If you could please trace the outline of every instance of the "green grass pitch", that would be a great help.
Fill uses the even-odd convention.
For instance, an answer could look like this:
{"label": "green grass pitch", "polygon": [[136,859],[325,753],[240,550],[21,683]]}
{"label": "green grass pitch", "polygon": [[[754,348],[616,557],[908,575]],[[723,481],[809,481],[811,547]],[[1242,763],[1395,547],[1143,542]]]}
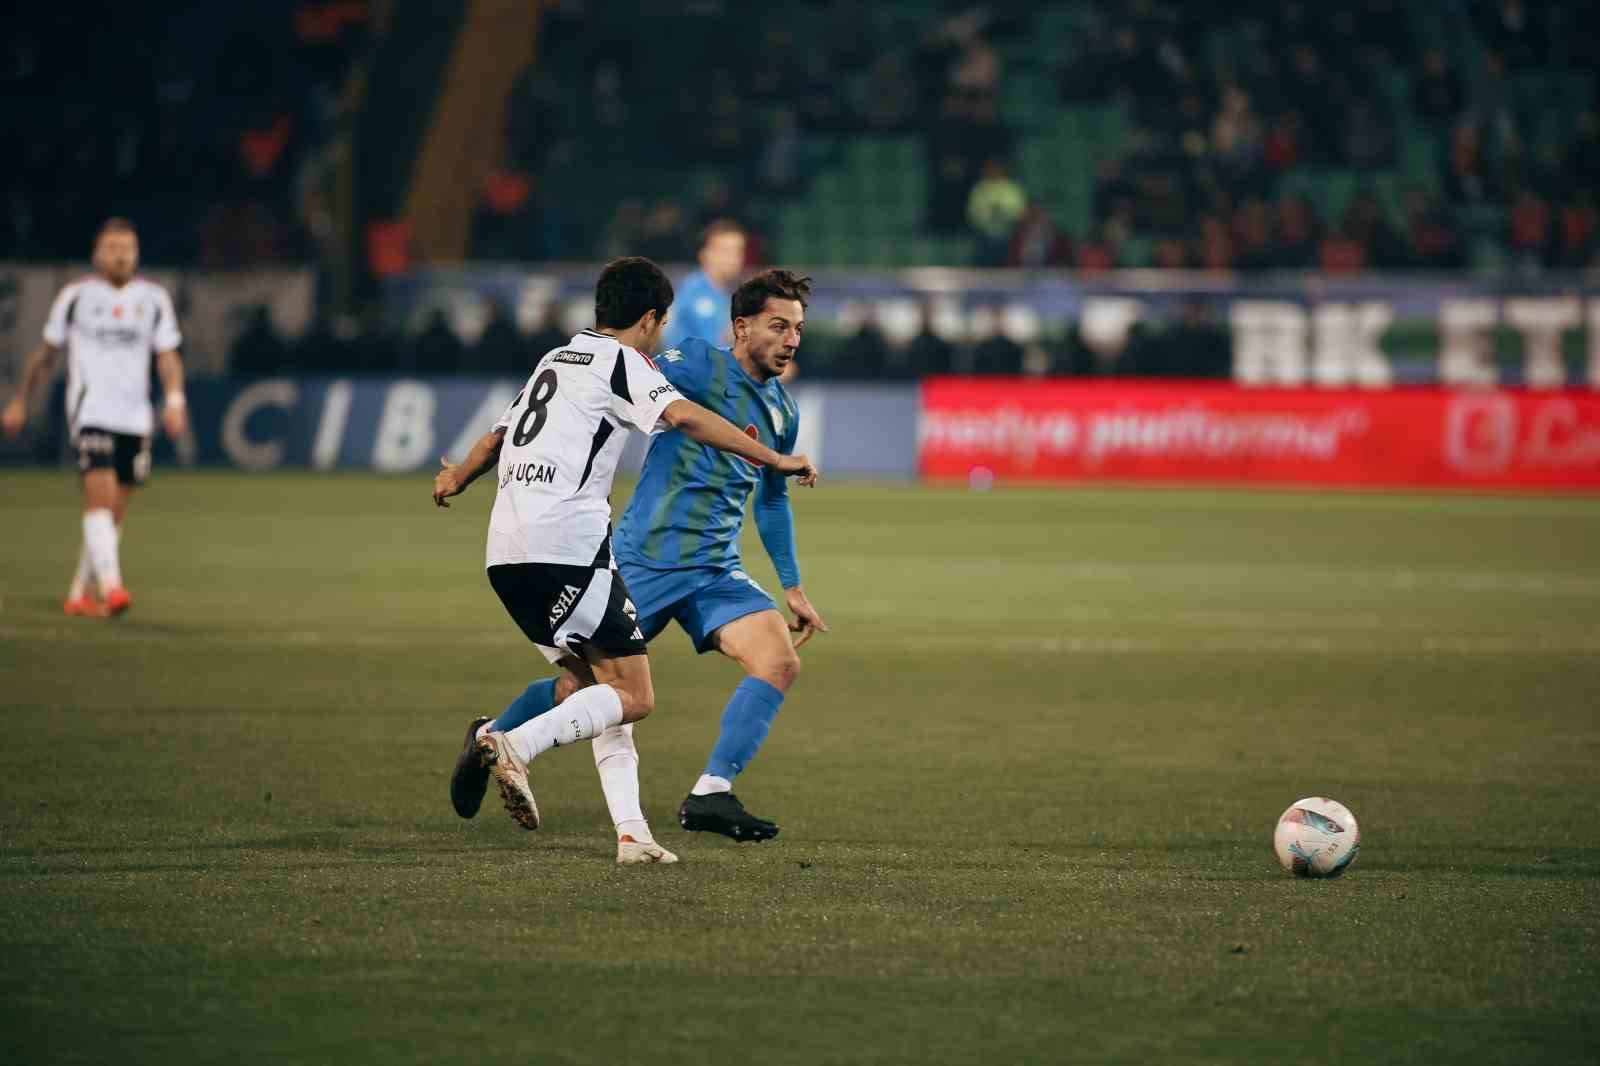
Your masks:
{"label": "green grass pitch", "polygon": [[[654,647],[658,710],[638,731],[647,814],[681,865],[619,870],[588,748],[551,752],[535,773],[546,829],[524,834],[492,802],[470,823],[451,814],[445,780],[467,718],[500,708],[545,666],[504,615],[480,571],[490,483],[443,512],[430,506],[427,478],[159,473],[137,504],[122,554],[136,608],[117,624],[63,618],[58,609],[77,550],[76,485],[65,471],[0,475],[4,539],[0,568],[0,1060],[9,1063],[800,1063],[1593,1063],[1600,1029],[1600,500],[1175,491],[994,491],[832,484],[796,496],[806,586],[835,629],[806,649],[804,673],[739,793],[784,827],[778,842],[749,847],[680,832],[673,812],[700,769],[736,670],[670,631]],[[1364,851],[1343,881],[1298,882],[1277,869],[1269,838],[1280,810],[1310,793],[1337,797],[1362,819]],[[752,573],[776,586],[753,540]]]}

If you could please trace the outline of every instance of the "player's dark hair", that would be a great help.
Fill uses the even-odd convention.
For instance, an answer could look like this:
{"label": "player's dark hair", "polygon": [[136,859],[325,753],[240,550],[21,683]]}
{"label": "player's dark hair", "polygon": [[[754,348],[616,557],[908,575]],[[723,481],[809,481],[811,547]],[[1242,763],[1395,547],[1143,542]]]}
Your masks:
{"label": "player's dark hair", "polygon": [[749,317],[760,313],[769,298],[798,301],[805,308],[811,289],[811,278],[783,269],[773,268],[761,272],[753,276],[738,287],[731,297],[731,318]]}
{"label": "player's dark hair", "polygon": [[713,239],[726,234],[732,234],[743,236],[745,232],[743,227],[738,222],[727,219],[716,219],[707,224],[701,231],[698,242],[697,250],[703,250]]}
{"label": "player's dark hair", "polygon": [[114,216],[106,219],[99,228],[95,236],[96,245],[103,236],[114,233],[128,233],[137,238],[137,230],[134,224],[126,218]]}
{"label": "player's dark hair", "polygon": [[664,272],[650,259],[635,256],[615,259],[604,267],[597,282],[595,292],[595,318],[597,328],[625,329],[634,325],[649,311],[654,310],[660,316],[665,315],[674,300],[674,288]]}

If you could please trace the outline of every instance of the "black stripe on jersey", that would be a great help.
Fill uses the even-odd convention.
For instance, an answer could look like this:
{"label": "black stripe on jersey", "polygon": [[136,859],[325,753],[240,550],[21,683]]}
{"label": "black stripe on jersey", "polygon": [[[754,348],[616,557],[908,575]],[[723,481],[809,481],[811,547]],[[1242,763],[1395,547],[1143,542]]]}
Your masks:
{"label": "black stripe on jersey", "polygon": [[152,337],[159,326],[163,312],[159,302],[154,307],[154,313],[152,323]]}
{"label": "black stripe on jersey", "polygon": [[580,490],[591,475],[595,459],[614,431],[616,427],[608,420],[603,417],[593,439],[588,459],[578,486]]}
{"label": "black stripe on jersey", "polygon": [[77,294],[73,298],[69,303],[66,312],[65,318],[66,324],[70,327],[73,323],[75,315],[75,309],[80,298]]}
{"label": "black stripe on jersey", "polygon": [[594,337],[601,339],[612,339],[593,329],[584,329],[579,331],[579,335],[582,335]]}
{"label": "black stripe on jersey", "polygon": [[627,348],[619,347],[611,378],[611,387],[615,395],[628,403],[632,403],[631,394],[629,390],[625,365]]}
{"label": "black stripe on jersey", "polygon": [[591,565],[595,569],[609,569],[611,565],[611,550],[612,530],[609,524],[606,533]]}

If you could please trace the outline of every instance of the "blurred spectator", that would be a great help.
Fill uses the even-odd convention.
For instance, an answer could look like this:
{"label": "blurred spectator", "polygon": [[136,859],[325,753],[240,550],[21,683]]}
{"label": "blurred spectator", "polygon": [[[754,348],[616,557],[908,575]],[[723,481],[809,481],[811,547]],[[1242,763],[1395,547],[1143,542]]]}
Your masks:
{"label": "blurred spectator", "polygon": [[1131,202],[1135,189],[1125,176],[1122,160],[1117,157],[1109,157],[1097,163],[1093,194],[1093,209],[1096,218],[1108,218],[1120,206]]}
{"label": "blurred spectator", "polygon": [[1304,157],[1315,162],[1331,162],[1332,146],[1338,143],[1337,109],[1342,97],[1328,73],[1322,56],[1309,41],[1302,41],[1291,46],[1289,61],[1282,83],[1282,92],[1301,119],[1305,133],[1298,145]]}
{"label": "blurred spectator", "polygon": [[1071,264],[1073,257],[1072,242],[1037,201],[1030,201],[1024,214],[1011,234],[1006,262],[1009,266],[1033,269],[1052,267],[1063,267]]}
{"label": "blurred spectator", "polygon": [[863,126],[872,133],[892,133],[906,128],[915,116],[918,103],[913,75],[898,53],[891,51],[880,54],[873,62],[867,76],[864,105],[861,116]]}
{"label": "blurred spectator", "polygon": [[1265,201],[1253,197],[1242,204],[1232,219],[1236,266],[1243,271],[1258,271],[1270,269],[1276,265],[1275,252],[1272,246],[1271,217],[1270,210]]}
{"label": "blurred spectator", "polygon": [[551,351],[567,345],[571,339],[571,334],[564,330],[555,319],[555,309],[551,308],[547,313],[534,321],[531,331],[523,340],[520,362],[515,360],[504,369],[515,376],[526,377],[541,358]]}
{"label": "blurred spectator", "polygon": [[1454,122],[1462,112],[1464,105],[1464,95],[1459,77],[1444,53],[1436,48],[1424,54],[1422,71],[1416,83],[1413,96],[1413,106],[1421,117],[1433,125],[1444,126]]}
{"label": "blurred spectator", "polygon": [[1382,113],[1376,100],[1369,95],[1359,94],[1351,100],[1346,113],[1344,127],[1344,153],[1347,164],[1355,169],[1370,170],[1392,165],[1395,157],[1395,138],[1393,129]]}
{"label": "blurred spectator", "polygon": [[998,266],[1005,262],[1012,233],[1027,210],[1028,198],[1023,189],[1009,174],[1005,165],[996,157],[984,162],[981,180],[972,188],[967,205],[967,218],[978,239],[975,261],[979,266]]}
{"label": "blurred spectator", "polygon": [[1281,173],[1292,168],[1301,161],[1301,143],[1302,119],[1300,113],[1292,110],[1281,112],[1275,117],[1263,147],[1263,162],[1270,171]]}
{"label": "blurred spectator", "polygon": [[952,36],[959,41],[959,50],[948,72],[949,88],[955,95],[976,100],[992,98],[998,89],[1001,73],[1001,64],[998,54],[980,35],[973,15],[952,22]]}
{"label": "blurred spectator", "polygon": [[702,229],[697,256],[698,268],[680,283],[667,323],[663,344],[667,348],[675,347],[687,338],[699,338],[719,346],[731,343],[730,303],[732,291],[744,267],[746,243],[744,231],[738,224],[727,220],[716,220]]}
{"label": "blurred spectator", "polygon": [[848,380],[869,380],[883,377],[888,363],[888,346],[882,331],[869,314],[863,320],[857,332],[846,339],[837,349],[834,360],[834,376]]}
{"label": "blurred spectator", "polygon": [[451,327],[443,310],[434,310],[429,315],[423,330],[414,338],[411,347],[408,369],[421,374],[449,374],[457,372],[461,367],[464,348],[460,339]]}
{"label": "blurred spectator", "polygon": [[974,374],[1019,375],[1022,371],[1025,352],[1023,347],[1001,333],[997,332],[978,343],[972,352],[972,367]]}
{"label": "blurred spectator", "polygon": [[1278,206],[1275,247],[1275,266],[1287,269],[1306,269],[1316,265],[1321,236],[1319,223],[1310,205],[1303,197],[1291,195],[1281,199]]}
{"label": "blurred spectator", "polygon": [[987,159],[1008,157],[1009,137],[998,120],[993,101],[969,103],[952,96],[946,100],[939,117],[930,130],[928,149],[931,169],[930,196],[927,217],[931,228],[940,232],[954,232],[963,228],[972,187],[980,177],[980,166]]}
{"label": "blurred spectator", "polygon": [[364,312],[351,345],[351,363],[356,370],[367,373],[381,373],[397,369],[400,364],[401,343],[399,339],[390,329],[384,318],[381,306],[374,304]]}
{"label": "blurred spectator", "polygon": [[919,331],[907,347],[906,361],[914,375],[948,374],[953,370],[954,346],[935,332],[933,328],[933,313],[931,307],[923,306]]}
{"label": "blurred spectator", "polygon": [[1323,272],[1330,275],[1345,275],[1359,273],[1367,267],[1367,255],[1364,246],[1341,227],[1327,235],[1319,245],[1317,266]]}
{"label": "blurred spectator", "polygon": [[1165,330],[1161,337],[1166,349],[1162,362],[1164,372],[1174,376],[1225,379],[1232,375],[1232,341],[1228,330],[1217,322],[1211,303],[1203,299],[1194,298],[1183,301],[1179,323]]}
{"label": "blurred spectator", "polygon": [[676,262],[684,260],[690,250],[687,227],[682,203],[673,197],[661,197],[653,206],[645,220],[637,249],[628,254],[642,255],[658,262]]}
{"label": "blurred spectator", "polygon": [[1411,188],[1406,195],[1406,224],[1409,262],[1419,269],[1437,271],[1459,269],[1465,265],[1465,258],[1460,239],[1436,201],[1421,188]]}
{"label": "blurred spectator", "polygon": [[1574,137],[1563,149],[1561,170],[1564,184],[1573,189],[1591,189],[1600,188],[1600,116],[1591,108],[1578,115],[1574,125]]}
{"label": "blurred spectator", "polygon": [[1236,85],[1228,85],[1223,92],[1221,105],[1212,124],[1210,143],[1212,151],[1230,175],[1243,176],[1254,170],[1261,161],[1263,130],[1261,122],[1254,110],[1249,95]]}
{"label": "blurred spectator", "polygon": [[785,193],[796,186],[800,178],[802,143],[798,120],[794,111],[787,108],[777,108],[771,116],[771,131],[765,139],[758,170],[762,185],[773,193]]}
{"label": "blurred spectator", "polygon": [[1500,198],[1500,189],[1497,180],[1488,172],[1482,155],[1478,128],[1470,122],[1463,122],[1456,127],[1445,166],[1444,187],[1449,198],[1458,205],[1490,203]]}
{"label": "blurred spectator", "polygon": [[799,57],[801,52],[792,30],[780,20],[766,23],[761,48],[754,53],[754,60],[744,75],[743,83],[752,97],[763,101],[782,101],[792,98],[798,91],[802,73]]}
{"label": "blurred spectator", "polygon": [[350,346],[335,328],[335,324],[328,317],[319,315],[294,345],[293,362],[296,369],[308,373],[333,373],[358,370]]}
{"label": "blurred spectator", "polygon": [[288,346],[276,329],[266,306],[251,309],[247,325],[235,340],[229,355],[229,370],[236,375],[246,377],[261,377],[282,373],[288,362]]}
{"label": "blurred spectator", "polygon": [[1552,213],[1545,201],[1531,191],[1524,191],[1517,198],[1507,216],[1507,243],[1517,266],[1524,270],[1536,270],[1546,262],[1550,252],[1552,232]]}
{"label": "blurred spectator", "polygon": [[1361,265],[1383,270],[1400,269],[1408,265],[1409,257],[1404,243],[1391,225],[1378,200],[1370,192],[1360,192],[1352,198],[1347,206],[1341,228],[1342,235],[1357,244],[1362,252]]}
{"label": "blurred spectator", "polygon": [[1597,213],[1592,191],[1582,187],[1573,192],[1573,199],[1562,207],[1557,224],[1557,242],[1553,258],[1556,265],[1566,269],[1581,270],[1596,265],[1597,230],[1600,226],[1600,217]]}
{"label": "blurred spectator", "polygon": [[1213,215],[1205,215],[1200,221],[1194,256],[1195,265],[1209,272],[1228,272],[1233,268],[1235,260],[1234,242],[1228,227],[1221,219]]}
{"label": "blurred spectator", "polygon": [[493,301],[490,305],[490,316],[477,342],[468,369],[489,374],[494,374],[518,371],[522,367],[523,341],[511,317],[500,303]]}
{"label": "blurred spectator", "polygon": [[1117,252],[1118,240],[1114,223],[1108,221],[1099,225],[1094,234],[1079,245],[1077,253],[1077,268],[1086,273],[1101,273],[1114,269],[1119,265]]}
{"label": "blurred spectator", "polygon": [[1549,59],[1550,45],[1543,3],[1528,4],[1523,0],[1476,0],[1471,6],[1480,37],[1488,48],[1503,55],[1512,68],[1525,68]]}
{"label": "blurred spectator", "polygon": [[635,197],[627,197],[618,204],[606,228],[601,244],[601,256],[607,259],[638,254],[643,244],[646,231],[646,219],[642,201]]}

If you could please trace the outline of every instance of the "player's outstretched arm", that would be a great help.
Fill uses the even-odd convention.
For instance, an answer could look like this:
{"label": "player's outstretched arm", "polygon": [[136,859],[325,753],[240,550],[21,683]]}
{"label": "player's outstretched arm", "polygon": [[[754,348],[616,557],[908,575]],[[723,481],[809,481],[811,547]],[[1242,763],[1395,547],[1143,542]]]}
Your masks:
{"label": "player's outstretched arm", "polygon": [[809,487],[817,483],[818,471],[805,455],[784,456],[754,438],[747,436],[723,417],[692,401],[678,398],[662,411],[662,419],[696,441],[739,456],[784,474],[796,476],[800,484]]}
{"label": "player's outstretched arm", "polygon": [[436,475],[433,490],[433,499],[438,507],[448,507],[447,498],[461,494],[475,480],[497,464],[504,437],[504,429],[489,432],[476,443],[461,464],[451,464],[447,458],[441,458],[441,469]]}
{"label": "player's outstretched arm", "polygon": [[7,437],[14,437],[20,434],[26,423],[28,408],[32,396],[42,382],[48,379],[61,348],[47,342],[43,342],[27,356],[19,388],[0,414],[0,422]]}

